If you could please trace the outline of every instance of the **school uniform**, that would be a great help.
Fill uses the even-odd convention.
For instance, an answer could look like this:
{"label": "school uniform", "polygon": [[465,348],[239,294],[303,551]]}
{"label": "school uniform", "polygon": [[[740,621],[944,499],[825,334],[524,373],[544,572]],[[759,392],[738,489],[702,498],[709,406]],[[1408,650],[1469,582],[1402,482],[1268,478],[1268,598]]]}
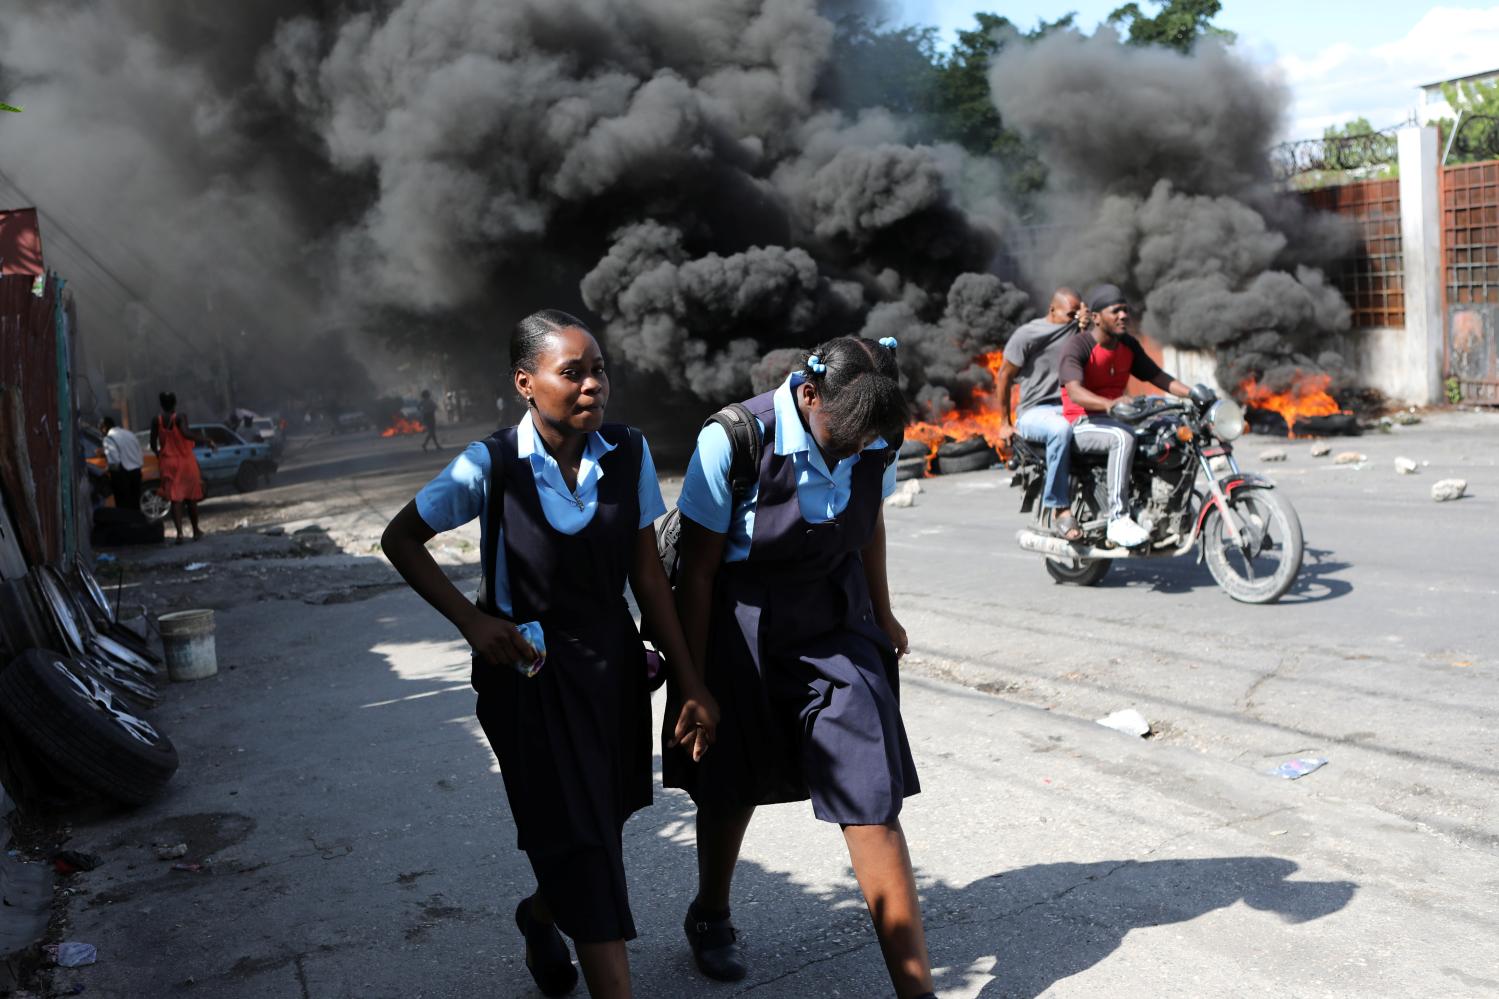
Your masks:
{"label": "school uniform", "polygon": [[797,372],[776,389],[743,403],[761,424],[765,441],[756,488],[733,503],[727,476],[731,456],[726,432],[714,423],[702,430],[677,503],[683,516],[726,537],[724,561],[716,574],[705,679],[722,712],[714,747],[695,765],[678,753],[663,753],[664,783],[687,790],[699,804],[751,805],[811,799],[817,818],[841,824],[883,824],[897,817],[904,799],[920,788],[899,710],[897,660],[889,638],[876,624],[860,553],[873,537],[884,497],[895,489],[894,468],[886,463],[884,440],[829,469],[799,416],[793,393],[805,377]]}
{"label": "school uniform", "polygon": [[574,490],[568,488],[558,465],[539,438],[528,414],[517,426],[501,430],[486,441],[471,443],[416,499],[418,514],[435,531],[449,530],[480,516],[484,589],[480,608],[517,622],[540,621],[548,654],[540,673],[527,678],[507,664],[492,667],[475,658],[473,673],[478,718],[500,764],[520,848],[525,851],[559,927],[577,942],[634,939],[621,850],[622,825],[631,813],[651,803],[652,751],[644,648],[623,595],[638,532],[666,512],[650,451],[639,431],[609,423],[587,437]]}

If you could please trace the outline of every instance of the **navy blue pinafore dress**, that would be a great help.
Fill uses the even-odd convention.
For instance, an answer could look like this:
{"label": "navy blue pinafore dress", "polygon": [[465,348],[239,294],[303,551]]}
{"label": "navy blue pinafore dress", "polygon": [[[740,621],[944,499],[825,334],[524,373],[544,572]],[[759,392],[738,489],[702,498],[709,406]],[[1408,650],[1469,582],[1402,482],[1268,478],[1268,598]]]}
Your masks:
{"label": "navy blue pinafore dress", "polygon": [[[896,819],[905,797],[919,792],[919,782],[899,711],[897,657],[887,635],[876,625],[860,552],[873,537],[882,503],[883,463],[867,455],[854,466],[848,505],[832,522],[810,523],[800,513],[793,459],[766,446],[761,461],[753,533],[747,560],[722,564],[716,577],[705,679],[721,710],[717,742],[696,765],[679,752],[662,752],[665,785],[687,789],[699,806],[744,806],[811,799],[818,819],[843,824],[883,824]],[[743,404],[766,425],[765,440],[775,440],[773,391]],[[675,718],[675,705],[668,704],[667,719]]]}
{"label": "navy blue pinafore dress", "polygon": [[[638,434],[623,425],[607,424],[600,431],[614,449],[602,457],[597,506],[591,522],[575,536],[559,532],[546,520],[528,459],[519,457],[514,427],[490,437],[492,464],[486,539],[496,538],[495,518],[500,517],[515,621],[540,620],[548,649],[545,665],[535,677],[524,677],[508,665],[496,667],[475,660],[473,674],[478,718],[499,762],[521,849],[527,853],[544,897],[560,928],[577,942],[603,942],[637,936],[628,901],[621,843],[623,823],[633,812],[652,803],[652,735],[643,646],[623,593],[639,527],[638,481],[642,449]],[[484,553],[485,593],[493,593],[494,552]],[[494,604],[480,607],[497,615]]]}

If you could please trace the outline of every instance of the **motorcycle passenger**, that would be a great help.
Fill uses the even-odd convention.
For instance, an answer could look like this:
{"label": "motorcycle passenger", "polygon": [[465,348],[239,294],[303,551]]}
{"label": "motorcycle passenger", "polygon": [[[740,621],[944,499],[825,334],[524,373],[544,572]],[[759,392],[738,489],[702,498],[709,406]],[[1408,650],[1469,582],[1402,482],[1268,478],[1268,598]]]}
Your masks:
{"label": "motorcycle passenger", "polygon": [[[998,435],[1006,444],[1016,432],[1024,440],[1045,446],[1047,463],[1043,502],[1052,512],[1052,523],[1057,535],[1069,541],[1081,540],[1082,534],[1070,509],[1069,480],[1073,424],[1064,417],[1059,366],[1063,347],[1076,330],[1081,301],[1077,292],[1067,286],[1056,289],[1045,317],[1030,321],[1014,331],[1005,345],[1002,365],[996,378],[1000,417]],[[1021,388],[1017,421],[1011,424],[1011,387],[1018,374]]]}
{"label": "motorcycle passenger", "polygon": [[1128,401],[1124,393],[1131,375],[1178,397],[1189,397],[1190,388],[1165,372],[1148,357],[1137,339],[1125,330],[1131,313],[1124,292],[1113,284],[1103,284],[1088,292],[1086,326],[1064,344],[1060,366],[1064,415],[1073,425],[1073,443],[1081,453],[1108,453],[1107,476],[1109,499],[1107,538],[1124,548],[1140,546],[1149,540],[1149,533],[1130,517],[1127,502],[1135,439],[1130,426],[1106,416],[1115,405]]}

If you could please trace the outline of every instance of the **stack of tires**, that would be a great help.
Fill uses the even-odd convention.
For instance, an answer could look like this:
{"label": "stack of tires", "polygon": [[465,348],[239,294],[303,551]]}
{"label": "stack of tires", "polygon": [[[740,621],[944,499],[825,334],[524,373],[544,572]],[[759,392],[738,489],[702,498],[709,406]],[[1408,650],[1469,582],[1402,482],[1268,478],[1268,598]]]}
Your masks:
{"label": "stack of tires", "polygon": [[998,463],[999,457],[994,448],[981,436],[975,436],[945,444],[938,449],[934,471],[943,475],[986,469]]}
{"label": "stack of tires", "polygon": [[0,581],[0,723],[5,726],[7,744],[22,743],[47,772],[39,777],[128,804],[140,804],[160,794],[177,770],[177,753],[168,737],[140,715],[156,705],[160,661],[141,637],[117,621],[107,596],[85,563],[79,558],[69,567],[46,565],[31,568],[25,576]]}

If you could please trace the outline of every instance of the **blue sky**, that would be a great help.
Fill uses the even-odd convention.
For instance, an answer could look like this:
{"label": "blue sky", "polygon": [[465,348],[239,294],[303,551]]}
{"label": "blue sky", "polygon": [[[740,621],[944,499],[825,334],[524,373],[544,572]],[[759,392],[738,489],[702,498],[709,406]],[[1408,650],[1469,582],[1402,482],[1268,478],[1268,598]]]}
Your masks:
{"label": "blue sky", "polygon": [[[1284,138],[1305,138],[1319,135],[1324,125],[1365,116],[1377,126],[1397,124],[1418,107],[1418,84],[1499,68],[1499,3],[1455,0],[1434,3],[1388,0],[1330,0],[1226,0],[1216,23],[1237,33],[1244,54],[1290,87],[1292,104]],[[1074,10],[1086,31],[1104,19],[1123,0],[890,0],[889,13],[892,21],[935,25],[950,42],[954,31],[972,25],[975,11],[993,11],[1025,26]],[[1147,13],[1156,7],[1148,0],[1142,0]]]}

